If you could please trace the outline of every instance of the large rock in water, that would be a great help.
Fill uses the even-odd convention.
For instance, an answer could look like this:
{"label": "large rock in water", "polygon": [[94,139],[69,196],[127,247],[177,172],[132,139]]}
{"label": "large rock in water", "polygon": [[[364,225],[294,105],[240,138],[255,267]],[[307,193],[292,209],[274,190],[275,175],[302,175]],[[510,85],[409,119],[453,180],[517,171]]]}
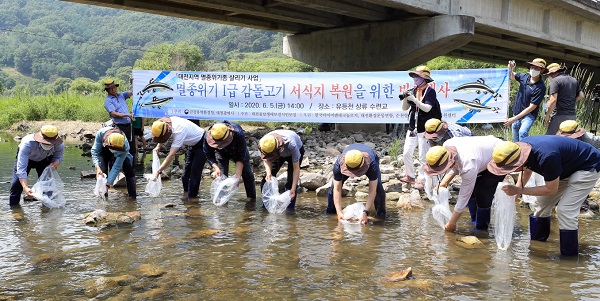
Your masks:
{"label": "large rock in water", "polygon": [[100,228],[105,228],[111,226],[115,226],[123,224],[131,224],[141,219],[140,211],[124,212],[107,212],[103,210],[99,209],[85,214],[84,215],[84,222],[86,225],[99,227]]}

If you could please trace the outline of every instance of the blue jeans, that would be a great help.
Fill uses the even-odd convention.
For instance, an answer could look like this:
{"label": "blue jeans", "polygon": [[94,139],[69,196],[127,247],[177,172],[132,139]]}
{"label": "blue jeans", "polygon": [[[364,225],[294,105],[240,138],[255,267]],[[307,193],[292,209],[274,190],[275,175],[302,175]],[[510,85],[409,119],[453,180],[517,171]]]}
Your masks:
{"label": "blue jeans", "polygon": [[535,116],[531,114],[527,114],[527,115],[520,119],[516,121],[512,124],[513,142],[518,142],[529,135],[529,131],[533,124],[535,120]]}

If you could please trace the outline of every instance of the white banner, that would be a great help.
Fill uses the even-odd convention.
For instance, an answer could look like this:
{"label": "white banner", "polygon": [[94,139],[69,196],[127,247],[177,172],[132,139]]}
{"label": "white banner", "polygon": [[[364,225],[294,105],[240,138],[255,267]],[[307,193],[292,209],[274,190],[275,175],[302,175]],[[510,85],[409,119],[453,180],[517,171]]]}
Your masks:
{"label": "white banner", "polygon": [[[402,111],[399,94],[413,87],[413,81],[407,71],[385,72],[326,72],[304,73],[238,73],[134,70],[133,114],[137,116],[159,118],[165,116],[178,116],[190,119],[299,122],[338,123],[408,123],[408,111]],[[509,78],[507,69],[463,69],[459,70],[433,70],[430,75],[435,81],[429,84],[437,93],[437,98],[440,103],[444,120],[452,122],[475,123],[502,122],[506,120],[509,101]]]}

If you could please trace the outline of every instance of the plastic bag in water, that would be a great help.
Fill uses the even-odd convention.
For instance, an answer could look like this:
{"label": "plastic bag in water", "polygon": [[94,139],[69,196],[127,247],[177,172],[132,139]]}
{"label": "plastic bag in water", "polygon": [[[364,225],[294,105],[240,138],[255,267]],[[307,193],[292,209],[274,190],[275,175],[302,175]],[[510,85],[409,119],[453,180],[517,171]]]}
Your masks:
{"label": "plastic bag in water", "polygon": [[66,202],[65,198],[63,194],[64,184],[60,178],[57,171],[52,169],[51,166],[46,167],[36,183],[32,186],[33,193],[33,197],[42,202],[43,205],[49,208],[60,208],[64,206]]}
{"label": "plastic bag in water", "polygon": [[492,205],[495,241],[499,249],[503,250],[507,250],[510,244],[512,238],[512,234],[514,229],[516,204],[515,206],[515,196],[508,196],[501,188],[508,183],[500,182],[497,187]]}
{"label": "plastic bag in water", "polygon": [[161,178],[160,173],[154,180],[153,176],[159,169],[161,164],[159,156],[157,152],[153,150],[152,174],[144,174],[144,177],[149,180],[146,186],[145,191],[147,193],[152,197],[158,197],[162,188]]}
{"label": "plastic bag in water", "polygon": [[221,206],[227,203],[239,189],[238,183],[238,179],[234,176],[228,178],[221,176],[222,177],[215,178],[211,184],[211,198],[214,205]]}
{"label": "plastic bag in water", "polygon": [[353,222],[351,221],[359,222],[364,210],[366,209],[363,203],[358,202],[353,204],[349,205],[342,210],[343,216],[346,221],[348,221]]}
{"label": "plastic bag in water", "polygon": [[432,209],[432,214],[434,218],[441,227],[445,230],[445,226],[449,221],[452,215],[452,213],[449,207],[449,190],[445,187],[439,187],[437,194],[434,194],[434,200],[435,204]]}
{"label": "plastic bag in water", "polygon": [[262,195],[263,203],[268,212],[272,213],[276,213],[280,214],[284,212],[291,201],[289,191],[284,191],[283,193],[279,193],[279,188],[278,181],[275,177],[271,177],[271,180],[265,183],[262,189]]}
{"label": "plastic bag in water", "polygon": [[97,177],[96,187],[95,185],[94,191],[94,195],[104,200],[106,198],[107,188],[106,183],[107,185],[107,180],[105,176],[101,175],[103,176]]}

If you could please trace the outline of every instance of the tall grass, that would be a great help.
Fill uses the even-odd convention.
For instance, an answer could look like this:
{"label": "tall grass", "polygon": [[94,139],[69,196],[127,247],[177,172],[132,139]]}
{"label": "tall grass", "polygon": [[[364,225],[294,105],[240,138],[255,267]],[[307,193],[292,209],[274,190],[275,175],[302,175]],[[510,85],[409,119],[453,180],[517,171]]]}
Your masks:
{"label": "tall grass", "polygon": [[108,120],[108,115],[103,106],[104,104],[105,95],[101,94],[83,95],[67,92],[58,94],[38,95],[33,95],[27,92],[20,92],[12,96],[6,97],[0,97],[0,112],[4,112],[0,116],[0,129],[7,129],[13,124],[24,120],[28,121],[49,120],[75,120],[101,122]]}

